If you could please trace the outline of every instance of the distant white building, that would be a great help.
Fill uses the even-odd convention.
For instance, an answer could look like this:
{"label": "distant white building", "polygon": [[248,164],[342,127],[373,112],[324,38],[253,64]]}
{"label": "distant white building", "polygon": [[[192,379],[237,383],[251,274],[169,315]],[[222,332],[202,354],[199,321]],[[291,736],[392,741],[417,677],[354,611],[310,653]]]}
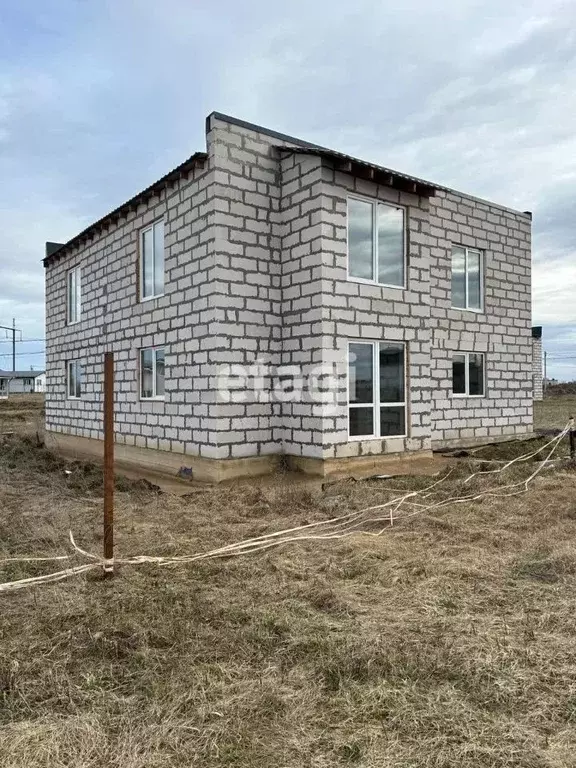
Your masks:
{"label": "distant white building", "polygon": [[0,397],[5,398],[10,394],[21,394],[39,392],[45,392],[45,372],[32,370],[22,371],[10,371],[0,370]]}

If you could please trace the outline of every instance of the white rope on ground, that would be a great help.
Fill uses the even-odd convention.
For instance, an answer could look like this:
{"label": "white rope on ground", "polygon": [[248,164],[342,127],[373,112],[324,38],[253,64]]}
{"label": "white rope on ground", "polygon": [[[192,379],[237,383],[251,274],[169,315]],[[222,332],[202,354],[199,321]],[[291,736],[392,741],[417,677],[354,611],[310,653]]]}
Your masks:
{"label": "white rope on ground", "polygon": [[[410,500],[417,496],[425,499],[431,495],[430,491],[443,483],[450,475],[454,468],[430,485],[418,491],[408,492],[387,502],[326,520],[295,527],[238,542],[202,553],[172,557],[141,555],[109,561],[78,547],[70,530],[69,534],[70,542],[74,550],[73,554],[42,558],[31,557],[11,558],[0,562],[26,562],[60,560],[67,559],[80,555],[94,561],[41,576],[26,578],[0,584],[0,592],[13,591],[37,584],[53,583],[98,568],[124,565],[155,564],[159,566],[186,564],[208,559],[217,559],[259,552],[284,544],[309,540],[313,541],[339,539],[354,535],[380,536],[393,525],[395,520],[404,520],[451,504],[471,502],[487,496],[502,497],[516,496],[526,492],[530,483],[549,463],[560,442],[568,430],[568,425],[561,433],[535,451],[513,459],[498,469],[484,472],[475,472],[464,480],[464,485],[477,475],[499,473],[518,461],[527,461],[551,445],[548,455],[524,481],[488,489],[469,495],[444,499],[428,505]],[[382,529],[376,532],[357,530],[358,525],[386,522]],[[419,507],[408,513],[397,514],[404,504]],[[388,514],[381,518],[367,515],[377,510],[388,510]],[[311,529],[320,529],[331,525],[331,530],[313,534]],[[514,488],[521,488],[510,493],[496,492]]]}
{"label": "white rope on ground", "polygon": [[503,467],[492,470],[481,470],[470,475],[464,482],[466,484],[473,478],[478,475],[485,474],[493,474],[504,470],[513,464],[523,461],[526,461],[540,453],[551,444],[556,443],[566,435],[570,429],[570,425],[568,424],[559,435],[556,436],[536,450],[532,452],[519,457],[517,457],[505,463]]}

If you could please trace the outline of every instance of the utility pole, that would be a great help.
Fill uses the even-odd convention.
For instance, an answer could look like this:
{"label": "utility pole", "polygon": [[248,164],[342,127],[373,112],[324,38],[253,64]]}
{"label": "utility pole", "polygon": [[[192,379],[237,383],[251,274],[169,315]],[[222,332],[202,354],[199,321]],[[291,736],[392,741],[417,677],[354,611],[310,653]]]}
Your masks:
{"label": "utility pole", "polygon": [[4,326],[0,325],[0,329],[3,329],[12,332],[12,372],[16,372],[16,334],[19,333],[20,335],[20,341],[22,337],[22,331],[16,328],[16,322],[14,317],[12,326]]}
{"label": "utility pole", "polygon": [[547,394],[546,393],[547,385],[547,351],[544,351],[544,372],[543,391],[543,395]]}

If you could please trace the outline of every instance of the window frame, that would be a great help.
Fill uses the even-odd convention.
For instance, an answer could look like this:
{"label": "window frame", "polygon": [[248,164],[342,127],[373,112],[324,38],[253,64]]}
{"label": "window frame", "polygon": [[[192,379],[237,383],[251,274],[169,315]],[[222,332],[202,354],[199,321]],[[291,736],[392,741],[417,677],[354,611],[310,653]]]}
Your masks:
{"label": "window frame", "polygon": [[[408,249],[408,233],[407,228],[408,206],[393,203],[375,198],[368,197],[356,194],[348,194],[346,198],[346,259],[347,281],[369,285],[373,285],[400,290],[406,290],[408,286],[408,261],[407,257]],[[402,285],[384,283],[380,282],[375,278],[371,279],[357,277],[350,274],[349,225],[349,203],[351,199],[371,204],[372,208],[372,266],[374,275],[378,276],[378,205],[383,205],[397,210],[401,210],[403,214],[403,281]]]}
{"label": "window frame", "polygon": [[[74,325],[80,322],[82,312],[81,269],[80,264],[66,271],[66,325]],[[71,289],[71,283],[72,275],[75,275],[75,293],[74,302],[72,302]],[[75,316],[72,320],[72,307],[74,307]]]}
{"label": "window frame", "polygon": [[[487,388],[486,383],[486,352],[466,351],[461,351],[457,350],[452,352],[451,362],[453,366],[453,360],[456,355],[465,356],[465,393],[455,393],[453,390],[454,383],[453,372],[452,375],[452,387],[451,396],[454,398],[471,398],[478,399],[486,397],[486,392]],[[482,394],[469,394],[469,361],[470,355],[481,356],[482,358]]]}
{"label": "window frame", "polygon": [[[451,294],[450,298],[451,302],[451,308],[460,311],[474,312],[478,314],[484,313],[485,299],[484,287],[485,251],[477,247],[467,246],[457,243],[451,243],[451,270],[450,274],[451,282]],[[452,276],[453,270],[452,265],[454,247],[464,249],[465,255],[465,302],[466,306],[461,307],[453,305]],[[469,301],[468,276],[468,256],[470,250],[478,254],[480,262],[479,268],[480,284],[480,308],[468,307]]]}
{"label": "window frame", "polygon": [[[66,399],[79,400],[82,398],[82,362],[78,359],[66,360]],[[78,383],[80,394],[70,394],[72,377],[71,376],[71,367],[76,366],[76,375],[75,379]]]}
{"label": "window frame", "polygon": [[[142,357],[144,352],[149,351],[154,351],[152,374],[153,392],[155,393],[157,389],[157,362],[156,353],[160,351],[164,352],[164,365],[165,367],[166,354],[166,350],[165,346],[158,345],[160,346],[144,347],[139,349],[138,381],[139,395],[139,399],[144,402],[157,401],[165,401],[165,394],[154,394],[151,396],[145,396],[142,394],[143,390],[143,374]],[[164,385],[166,381],[165,370],[164,367]]]}
{"label": "window frame", "polygon": [[[160,217],[141,229],[138,236],[139,240],[138,277],[138,296],[139,302],[143,302],[156,299],[165,295],[165,255],[166,251],[165,242],[165,235],[166,235],[164,218]],[[145,233],[151,231],[152,235],[153,254],[152,257],[153,262],[152,273],[155,276],[155,266],[156,258],[154,232],[155,228],[158,224],[162,224],[164,230],[163,235],[163,258],[164,264],[162,292],[149,295],[144,295],[145,278],[144,259],[145,254],[144,249],[144,237]]]}
{"label": "window frame", "polygon": [[[403,341],[381,340],[347,339],[346,362],[347,426],[348,442],[356,442],[366,440],[381,440],[401,439],[409,437],[408,408],[408,366],[407,343]],[[379,358],[380,344],[395,344],[403,347],[404,373],[404,402],[380,402],[380,363]],[[364,344],[372,347],[372,370],[373,374],[372,389],[372,403],[350,403],[350,344]],[[385,407],[400,407],[404,407],[404,421],[405,429],[403,435],[380,435],[380,408]],[[371,435],[350,435],[350,408],[362,408],[372,407],[373,417],[373,430]]]}

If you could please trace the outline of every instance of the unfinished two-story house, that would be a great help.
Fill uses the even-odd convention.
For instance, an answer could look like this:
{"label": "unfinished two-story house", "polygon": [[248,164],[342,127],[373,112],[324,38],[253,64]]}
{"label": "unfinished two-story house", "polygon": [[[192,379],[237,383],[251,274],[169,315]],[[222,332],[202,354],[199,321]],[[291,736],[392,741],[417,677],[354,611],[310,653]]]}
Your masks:
{"label": "unfinished two-story house", "polygon": [[115,455],[122,461],[173,473],[183,468],[197,480],[216,480],[271,471],[280,462],[319,475],[385,470],[388,459],[428,456],[437,447],[524,435],[532,431],[531,214],[517,211],[214,112],[206,120],[206,151],[194,154],[174,170],[64,244],[46,243],[47,375],[46,428],[58,447],[81,454],[101,454],[104,351],[115,352]]}

